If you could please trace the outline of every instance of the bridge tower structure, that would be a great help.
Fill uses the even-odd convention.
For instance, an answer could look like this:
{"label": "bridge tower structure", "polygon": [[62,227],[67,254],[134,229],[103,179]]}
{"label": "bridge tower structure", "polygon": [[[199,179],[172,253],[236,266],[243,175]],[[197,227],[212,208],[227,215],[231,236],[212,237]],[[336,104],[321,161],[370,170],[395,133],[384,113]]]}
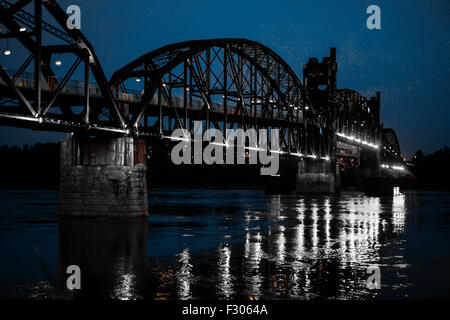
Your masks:
{"label": "bridge tower structure", "polygon": [[380,92],[377,92],[375,97],[368,99],[352,89],[337,89],[337,76],[338,66],[336,56],[336,48],[331,48],[329,57],[324,57],[321,62],[316,58],[310,58],[303,68],[303,82],[309,98],[316,110],[320,119],[326,119],[326,127],[335,133],[330,138],[330,144],[332,161],[330,161],[330,171],[334,173],[336,190],[350,184],[363,189],[370,179],[373,184],[373,179],[380,177],[381,145],[380,100]]}

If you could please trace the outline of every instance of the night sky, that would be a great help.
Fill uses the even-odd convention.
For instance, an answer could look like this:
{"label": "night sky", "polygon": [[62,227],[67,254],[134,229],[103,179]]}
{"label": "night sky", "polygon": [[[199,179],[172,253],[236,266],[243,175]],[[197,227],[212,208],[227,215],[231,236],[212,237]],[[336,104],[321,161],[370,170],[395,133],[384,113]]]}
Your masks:
{"label": "night sky", "polygon": [[[255,40],[271,48],[284,58],[301,79],[303,65],[311,57],[329,56],[329,47],[337,47],[338,73],[338,88],[354,89],[366,96],[370,96],[381,90],[381,119],[385,127],[395,128],[404,154],[409,159],[417,149],[430,153],[449,144],[450,138],[450,96],[449,92],[450,50],[449,30],[450,2],[446,0],[410,1],[336,1],[332,0],[298,1],[233,1],[186,1],[157,1],[113,0],[79,1],[57,1],[64,8],[74,3],[81,7],[81,29],[94,47],[108,79],[116,70],[142,54],[174,42],[197,39],[233,37]],[[67,134],[47,133],[15,128],[0,127],[0,144],[19,145],[58,140]],[[366,25],[366,7],[376,3],[381,9],[381,30],[367,30]],[[0,63],[6,67],[12,67],[13,56],[7,57],[1,54]],[[9,43],[13,50],[17,44]],[[1,44],[2,50],[6,43],[2,40]]]}

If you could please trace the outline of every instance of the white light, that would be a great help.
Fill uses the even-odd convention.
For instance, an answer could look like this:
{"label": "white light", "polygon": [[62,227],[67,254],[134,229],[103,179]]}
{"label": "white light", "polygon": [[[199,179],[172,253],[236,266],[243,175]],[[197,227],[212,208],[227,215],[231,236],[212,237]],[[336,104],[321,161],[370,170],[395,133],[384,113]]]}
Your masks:
{"label": "white light", "polygon": [[174,141],[187,141],[185,142],[189,141],[189,138],[185,137],[176,137],[168,136],[164,136],[164,138],[167,138]]}
{"label": "white light", "polygon": [[19,32],[25,32],[26,31],[26,27],[21,27],[19,30]]}
{"label": "white light", "polygon": [[381,167],[384,168],[385,168],[402,171],[406,169],[402,166],[390,166],[386,164],[381,164]]}
{"label": "white light", "polygon": [[55,61],[55,65],[59,66],[62,65],[61,59],[60,61],[59,59]]}
{"label": "white light", "polygon": [[291,153],[291,155],[298,156],[299,157],[303,157],[304,155],[300,153]]}
{"label": "white light", "polygon": [[8,49],[4,51],[4,55],[10,55],[11,53],[12,52]]}
{"label": "white light", "polygon": [[318,158],[317,157],[317,156],[313,154],[311,155],[307,155],[307,157],[314,159]]}
{"label": "white light", "polygon": [[227,147],[227,148],[230,146],[228,145],[230,144],[226,143],[212,142],[211,144],[219,146]]}
{"label": "white light", "polygon": [[341,137],[348,139],[352,141],[354,141],[361,144],[369,146],[376,149],[378,148],[378,145],[373,144],[363,140],[361,140],[352,136],[348,136],[343,133],[336,132],[335,134]]}
{"label": "white light", "polygon": [[142,80],[140,78],[136,78],[136,82],[140,82]]}
{"label": "white light", "polygon": [[326,161],[329,161],[331,159],[327,156],[323,157],[320,158]]}
{"label": "white light", "polygon": [[305,110],[309,110],[309,107],[307,106],[306,105]]}

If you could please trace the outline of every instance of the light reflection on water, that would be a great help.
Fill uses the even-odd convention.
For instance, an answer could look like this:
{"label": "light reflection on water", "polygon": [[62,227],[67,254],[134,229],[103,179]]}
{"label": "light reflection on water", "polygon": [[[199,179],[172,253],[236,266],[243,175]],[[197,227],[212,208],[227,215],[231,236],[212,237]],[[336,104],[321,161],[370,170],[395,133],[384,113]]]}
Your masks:
{"label": "light reflection on water", "polygon": [[[344,193],[334,196],[267,196],[258,191],[224,190],[157,190],[150,193],[150,219],[136,219],[124,221],[106,221],[79,219],[62,219],[57,223],[46,225],[45,234],[56,234],[59,249],[46,255],[57,260],[50,264],[56,271],[52,290],[48,290],[49,284],[45,281],[45,294],[55,298],[80,298],[103,297],[114,299],[230,299],[234,298],[257,299],[310,299],[314,298],[351,299],[406,297],[414,293],[414,284],[410,278],[414,273],[415,261],[406,257],[404,249],[411,238],[405,237],[417,223],[419,206],[415,193],[402,193],[396,188],[391,197],[368,197],[356,192]],[[82,290],[73,295],[64,290],[65,268],[71,264],[78,264],[82,271]],[[379,265],[382,273],[382,290],[372,291],[366,288],[366,270],[369,265]],[[9,224],[0,229],[0,244],[4,244],[5,230],[15,229]],[[414,224],[408,224],[411,207],[415,213]],[[42,277],[34,277],[29,282],[38,284]],[[44,288],[33,286],[33,295]],[[37,242],[42,247],[46,244]]]}

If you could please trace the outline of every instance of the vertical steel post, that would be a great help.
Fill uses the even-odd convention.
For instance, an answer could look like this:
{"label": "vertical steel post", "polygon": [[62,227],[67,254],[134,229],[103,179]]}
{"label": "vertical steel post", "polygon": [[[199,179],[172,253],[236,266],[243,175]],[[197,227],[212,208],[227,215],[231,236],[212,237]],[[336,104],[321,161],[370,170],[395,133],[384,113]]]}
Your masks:
{"label": "vertical steel post", "polygon": [[84,88],[85,102],[84,100],[86,114],[85,115],[85,123],[88,124],[89,122],[90,107],[89,100],[89,96],[90,92],[89,87],[89,57],[88,54],[85,58],[84,67],[85,65],[84,72],[85,72],[84,77]]}
{"label": "vertical steel post", "polygon": [[34,99],[35,105],[35,109],[39,117],[41,113],[41,74],[42,50],[41,45],[42,47],[42,0],[35,0],[34,4],[35,18],[35,26],[34,33],[36,38],[34,52],[34,76],[35,94]]}
{"label": "vertical steel post", "polygon": [[228,80],[227,82],[228,74],[227,68],[228,60],[228,49],[226,45],[224,48],[224,57],[223,61],[224,73],[223,71],[224,77],[223,100],[224,110],[224,114],[223,127],[224,125],[223,131],[225,135],[228,126],[227,121],[227,116],[228,112],[227,107],[227,96]]}
{"label": "vertical steel post", "polygon": [[187,79],[188,67],[186,59],[184,62],[184,69],[183,86],[184,90],[183,94],[183,98],[184,118],[184,125],[186,130],[189,130],[187,121],[188,119],[187,103],[188,97],[188,89],[187,91],[188,85],[188,77]]}

